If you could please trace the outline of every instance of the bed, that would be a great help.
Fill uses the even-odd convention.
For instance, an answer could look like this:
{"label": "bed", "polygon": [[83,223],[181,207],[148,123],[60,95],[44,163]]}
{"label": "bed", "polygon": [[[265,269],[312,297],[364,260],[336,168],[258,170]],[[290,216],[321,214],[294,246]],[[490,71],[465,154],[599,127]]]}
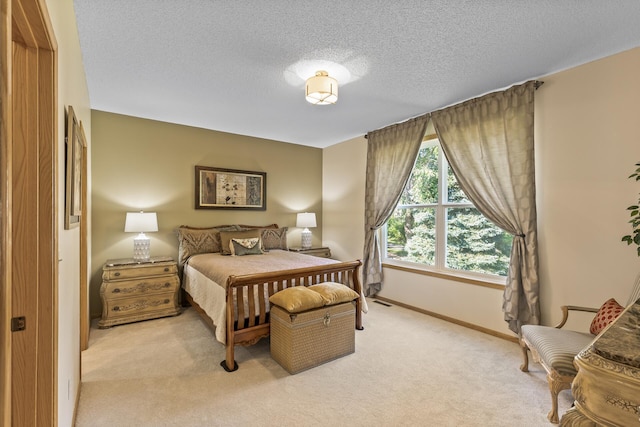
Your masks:
{"label": "bed", "polygon": [[[308,286],[323,282],[336,282],[346,285],[362,296],[359,278],[360,260],[342,262],[288,251],[286,244],[287,227],[279,228],[276,223],[265,226],[230,225],[205,228],[182,226],[177,229],[179,245],[178,263],[182,274],[182,285],[184,298],[203,318],[213,330],[217,341],[225,345],[227,355],[220,365],[229,372],[237,370],[238,366],[234,359],[235,345],[251,345],[269,335],[269,296],[286,288],[294,286]],[[356,314],[355,329],[362,329],[362,297],[356,300]],[[256,237],[260,246],[256,248]]]}

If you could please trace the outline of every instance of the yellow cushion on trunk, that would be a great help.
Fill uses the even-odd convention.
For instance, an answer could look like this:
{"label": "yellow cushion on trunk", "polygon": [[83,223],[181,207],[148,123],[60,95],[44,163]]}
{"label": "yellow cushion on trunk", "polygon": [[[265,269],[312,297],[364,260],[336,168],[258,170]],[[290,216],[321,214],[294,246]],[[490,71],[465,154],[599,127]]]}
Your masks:
{"label": "yellow cushion on trunk", "polygon": [[360,297],[357,293],[347,286],[336,282],[325,282],[310,286],[309,289],[318,293],[325,299],[325,305],[332,305],[352,301]]}
{"label": "yellow cushion on trunk", "polygon": [[272,295],[269,299],[271,303],[280,307],[291,313],[296,313],[322,307],[325,305],[325,299],[318,293],[310,290],[304,286],[294,286],[296,287],[287,288]]}

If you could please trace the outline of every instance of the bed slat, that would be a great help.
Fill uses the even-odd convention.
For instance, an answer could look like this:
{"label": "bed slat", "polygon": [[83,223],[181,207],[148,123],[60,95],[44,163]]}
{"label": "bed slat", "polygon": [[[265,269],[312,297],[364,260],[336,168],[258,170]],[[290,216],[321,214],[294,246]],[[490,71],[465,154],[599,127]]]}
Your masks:
{"label": "bed slat", "polygon": [[255,325],[256,310],[255,303],[255,299],[254,292],[255,286],[247,286],[248,294],[248,312],[246,317],[248,321],[248,324],[246,324],[246,327],[251,327]]}
{"label": "bed slat", "polygon": [[244,310],[244,293],[245,287],[236,287],[236,296],[235,305],[237,312],[237,321],[238,325],[237,329],[242,329],[245,327],[244,324],[245,315]]}
{"label": "bed slat", "polygon": [[267,307],[269,303],[268,300],[265,300],[265,284],[259,284],[258,287],[259,309],[259,324],[264,324],[266,321],[266,312],[265,307]]}

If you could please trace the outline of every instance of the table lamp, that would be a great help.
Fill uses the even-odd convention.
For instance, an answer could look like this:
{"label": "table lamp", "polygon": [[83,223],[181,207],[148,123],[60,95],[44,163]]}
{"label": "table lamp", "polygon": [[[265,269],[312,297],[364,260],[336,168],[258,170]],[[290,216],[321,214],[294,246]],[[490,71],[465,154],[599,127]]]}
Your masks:
{"label": "table lamp", "polygon": [[125,228],[124,232],[136,232],[140,233],[134,238],[134,246],[133,259],[139,262],[148,261],[150,257],[150,239],[143,233],[148,232],[158,232],[157,217],[156,212],[144,212],[126,212]]}
{"label": "table lamp", "polygon": [[311,248],[312,233],[308,228],[316,227],[316,218],[315,213],[306,213],[297,213],[297,219],[296,226],[300,228],[304,228],[301,234],[301,246],[303,249],[307,249]]}

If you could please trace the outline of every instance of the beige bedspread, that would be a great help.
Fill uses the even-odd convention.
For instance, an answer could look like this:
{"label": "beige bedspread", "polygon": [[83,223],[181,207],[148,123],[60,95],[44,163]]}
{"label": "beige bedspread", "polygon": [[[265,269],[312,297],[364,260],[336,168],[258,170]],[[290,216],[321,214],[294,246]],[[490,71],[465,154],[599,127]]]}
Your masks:
{"label": "beige bedspread", "polygon": [[262,255],[227,256],[217,253],[201,254],[192,256],[185,265],[182,286],[211,319],[216,327],[215,334],[217,340],[224,344],[226,340],[225,322],[226,318],[226,290],[227,278],[231,275],[237,275],[261,273],[337,263],[338,261],[326,258],[317,257],[281,250],[272,250]]}
{"label": "beige bedspread", "polygon": [[223,287],[226,287],[227,278],[232,275],[237,275],[261,273],[330,264],[338,262],[334,260],[326,258],[322,258],[281,250],[272,250],[261,255],[232,256],[222,255],[218,253],[210,254],[202,254],[191,257],[188,262],[189,266],[195,269]]}

